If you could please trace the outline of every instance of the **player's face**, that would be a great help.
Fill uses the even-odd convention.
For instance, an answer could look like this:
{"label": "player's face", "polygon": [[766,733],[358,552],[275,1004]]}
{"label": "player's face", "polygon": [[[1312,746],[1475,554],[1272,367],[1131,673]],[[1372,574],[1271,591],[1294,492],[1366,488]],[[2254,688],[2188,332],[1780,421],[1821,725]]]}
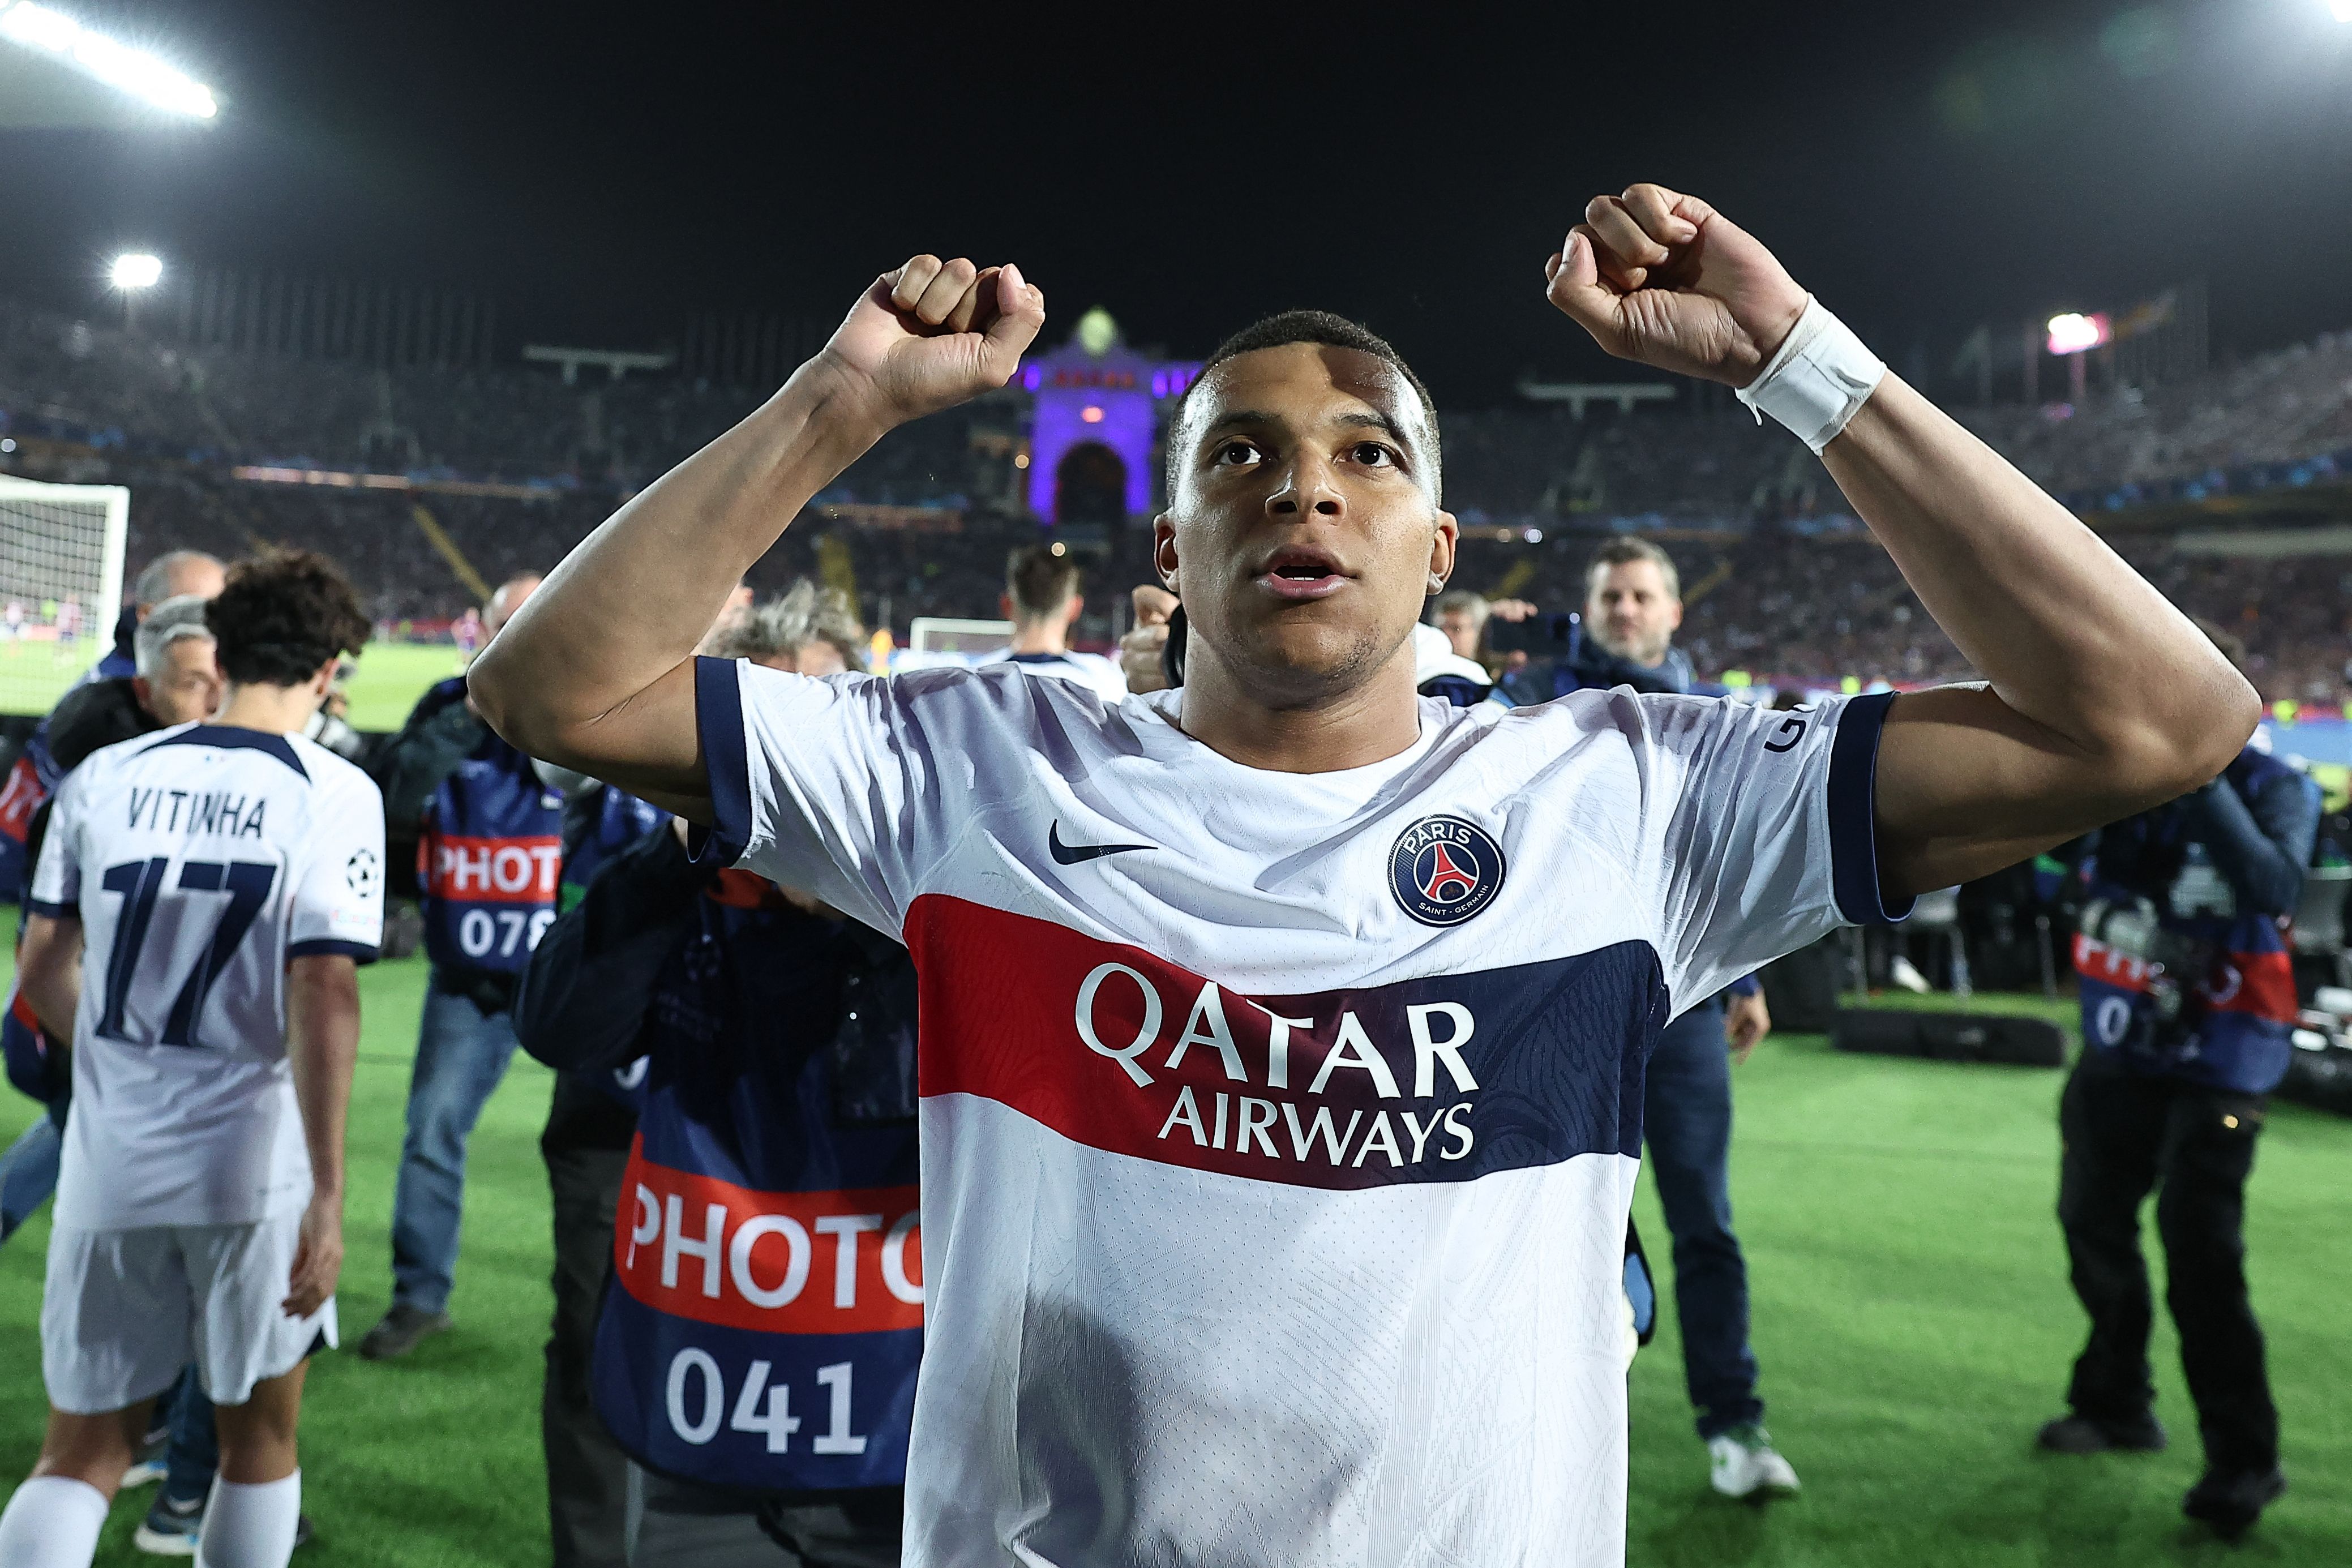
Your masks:
{"label": "player's face", "polygon": [[1240,686],[1274,706],[1307,705],[1355,687],[1400,656],[1436,578],[1451,573],[1454,521],[1436,505],[1433,437],[1413,390],[1391,364],[1372,354],[1323,345],[1294,344],[1241,354],[1214,367],[1192,392],[1177,435],[1184,451],[1169,511],[1156,525],[1157,560],[1167,584],[1184,602],[1197,665],[1205,656],[1229,669]]}
{"label": "player's face", "polygon": [[208,720],[218,708],[225,689],[215,658],[215,645],[210,637],[185,637],[170,643],[163,651],[163,667],[154,677],[140,679],[143,707],[164,726]]}
{"label": "player's face", "polygon": [[1683,603],[1670,590],[1660,565],[1647,559],[1605,565],[1591,575],[1585,609],[1586,621],[1604,647],[1613,654],[1648,666],[1664,660],[1674,632],[1682,621]]}

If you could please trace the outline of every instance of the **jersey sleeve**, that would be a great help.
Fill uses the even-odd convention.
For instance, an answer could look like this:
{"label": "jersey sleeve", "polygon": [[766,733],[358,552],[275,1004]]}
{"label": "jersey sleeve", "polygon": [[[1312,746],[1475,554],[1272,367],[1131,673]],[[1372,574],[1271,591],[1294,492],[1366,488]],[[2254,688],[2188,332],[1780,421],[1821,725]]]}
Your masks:
{"label": "jersey sleeve", "polygon": [[289,919],[288,957],[341,955],[363,963],[375,960],[382,940],[384,879],[384,823],[381,795],[374,784],[353,769],[341,787],[321,803],[308,862],[299,872]]}
{"label": "jersey sleeve", "polygon": [[1675,1010],[1680,1012],[1764,964],[1844,924],[1891,922],[1908,914],[1909,902],[1892,910],[1883,901],[1876,855],[1874,792],[1877,747],[1892,693],[1878,693],[1783,711],[1706,698],[1642,697],[1650,790],[1644,834],[1660,919],[1660,951]]}
{"label": "jersey sleeve", "polygon": [[807,892],[878,931],[897,936],[924,874],[989,793],[992,773],[1018,763],[1003,750],[1009,735],[995,707],[1017,703],[1022,682],[989,680],[957,668],[919,671],[891,679],[853,675],[816,679],[779,672],[749,663],[701,658],[697,663],[698,721],[714,810],[714,829],[696,845],[698,858],[749,869],[782,886]]}
{"label": "jersey sleeve", "polygon": [[80,918],[80,849],[87,789],[85,773],[68,774],[48,804],[49,815],[46,833],[26,900],[28,912],[56,918]]}

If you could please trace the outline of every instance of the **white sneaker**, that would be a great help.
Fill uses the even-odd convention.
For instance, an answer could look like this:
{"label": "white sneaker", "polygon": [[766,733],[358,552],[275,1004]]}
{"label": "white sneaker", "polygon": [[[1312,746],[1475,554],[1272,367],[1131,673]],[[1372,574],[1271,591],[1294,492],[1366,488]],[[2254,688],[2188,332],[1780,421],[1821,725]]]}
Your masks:
{"label": "white sneaker", "polygon": [[1906,957],[1899,954],[1892,959],[1889,967],[1889,978],[1895,985],[1916,994],[1926,994],[1933,989],[1930,984]]}
{"label": "white sneaker", "polygon": [[1760,1425],[1746,1424],[1708,1440],[1712,1487],[1718,1493],[1735,1499],[1747,1499],[1759,1493],[1790,1494],[1800,1490],[1800,1481],[1790,1463],[1773,1448],[1769,1435]]}

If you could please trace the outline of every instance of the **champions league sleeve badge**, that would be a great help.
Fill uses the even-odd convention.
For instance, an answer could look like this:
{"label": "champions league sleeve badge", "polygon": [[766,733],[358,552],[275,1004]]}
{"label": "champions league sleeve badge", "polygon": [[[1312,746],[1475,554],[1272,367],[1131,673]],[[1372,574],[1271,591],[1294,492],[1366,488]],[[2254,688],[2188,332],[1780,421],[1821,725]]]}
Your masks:
{"label": "champions league sleeve badge", "polygon": [[1450,927],[1468,921],[1490,905],[1502,888],[1506,869],[1504,855],[1495,839],[1482,828],[1458,816],[1441,815],[1423,818],[1402,830],[1392,847],[1388,867],[1391,889],[1401,908],[1417,922],[1434,927]]}

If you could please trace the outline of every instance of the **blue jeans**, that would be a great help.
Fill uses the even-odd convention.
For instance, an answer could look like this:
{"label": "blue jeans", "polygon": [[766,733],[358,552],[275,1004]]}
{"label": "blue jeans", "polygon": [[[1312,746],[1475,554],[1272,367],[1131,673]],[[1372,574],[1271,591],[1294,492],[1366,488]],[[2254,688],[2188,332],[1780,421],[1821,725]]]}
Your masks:
{"label": "blue jeans", "polygon": [[218,1444],[214,1405],[204,1392],[194,1367],[184,1370],[173,1394],[161,1408],[168,1410],[170,1431],[163,1496],[183,1504],[203,1500],[209,1493],[218,1465]]}
{"label": "blue jeans", "polygon": [[49,1116],[45,1115],[32,1122],[5,1152],[0,1152],[0,1241],[4,1241],[47,1201],[57,1184],[61,1153],[61,1131]]}
{"label": "blue jeans", "polygon": [[1740,1424],[1761,1421],[1765,1407],[1754,1392],[1759,1370],[1748,1342],[1749,1310],[1744,1259],[1733,1231],[1727,1171],[1732,1117],[1729,1061],[1723,1003],[1716,998],[1691,1009],[1664,1030],[1648,1065],[1643,1122],[1650,1163],[1672,1238],[1675,1300],[1682,1337],[1687,1389],[1701,1438],[1710,1438]]}
{"label": "blue jeans", "polygon": [[443,990],[436,977],[426,988],[406,1113],[406,1124],[393,1216],[394,1302],[427,1311],[446,1311],[458,1251],[467,1141],[487,1101],[502,1079],[518,1044],[509,1012],[485,1016],[472,1000]]}

